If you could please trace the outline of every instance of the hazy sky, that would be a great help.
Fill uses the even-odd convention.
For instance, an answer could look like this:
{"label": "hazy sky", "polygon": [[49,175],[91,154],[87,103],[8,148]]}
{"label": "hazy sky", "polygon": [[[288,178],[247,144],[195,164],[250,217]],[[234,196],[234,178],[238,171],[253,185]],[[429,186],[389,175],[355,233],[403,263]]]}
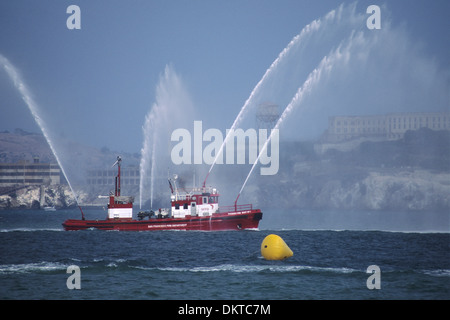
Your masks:
{"label": "hazy sky", "polygon": [[[314,20],[323,17],[342,3],[338,1],[270,0],[226,0],[159,1],[8,0],[0,2],[0,54],[7,58],[19,71],[42,111],[42,115],[55,133],[85,144],[120,151],[139,152],[143,142],[142,128],[146,116],[156,99],[156,88],[167,64],[171,64],[183,82],[195,108],[195,118],[204,121],[204,128],[218,127],[222,131],[230,127],[239,111],[257,83],[280,53],[303,28]],[[402,94],[382,103],[388,107],[379,111],[420,111],[449,109],[450,35],[450,1],[382,1],[357,1],[356,14],[369,16],[365,9],[373,3],[382,7],[382,31],[392,30],[381,43],[385,43],[387,48],[375,48],[373,56],[383,62],[379,68],[374,64],[362,73],[354,76],[355,82],[342,82],[336,77],[329,82],[345,83],[336,94],[330,89],[319,94],[328,98],[313,104],[338,104],[336,108],[323,114],[322,125],[330,115],[355,113],[355,109],[344,108],[356,101],[366,104],[356,95],[369,92],[379,83],[386,81],[386,87],[374,92],[374,96],[393,95],[390,91],[402,86],[404,75],[408,74],[407,86],[397,89]],[[29,111],[4,70],[0,67],[0,131],[18,128],[40,132]],[[81,10],[81,30],[69,30],[66,25],[68,5],[77,4]],[[323,57],[312,46],[308,57],[317,57],[315,62],[293,58],[288,67],[302,64],[311,72]],[[285,95],[269,97],[284,108],[296,91]],[[370,79],[366,87],[359,87],[366,77]],[[415,93],[409,102],[407,98],[408,92]],[[390,104],[400,105],[398,110],[393,109]],[[411,109],[406,108],[412,103],[418,104]],[[293,85],[296,89],[304,80]],[[334,49],[332,44],[325,52]],[[378,113],[372,109],[366,113]]]}

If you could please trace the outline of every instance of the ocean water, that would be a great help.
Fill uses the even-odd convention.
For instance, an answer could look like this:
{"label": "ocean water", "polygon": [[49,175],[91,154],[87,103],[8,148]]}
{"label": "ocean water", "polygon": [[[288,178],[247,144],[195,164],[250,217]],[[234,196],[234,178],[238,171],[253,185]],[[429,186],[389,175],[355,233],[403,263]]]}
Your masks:
{"label": "ocean water", "polygon": [[[318,223],[314,224],[305,220],[311,213],[297,212],[304,218],[271,224],[276,212],[265,213],[259,230],[247,231],[191,232],[177,231],[126,232],[90,230],[66,232],[60,224],[67,218],[75,218],[80,215],[78,210],[51,211],[0,211],[0,299],[165,299],[188,300],[209,299],[244,300],[351,299],[450,299],[450,235],[448,227],[448,213],[442,213],[444,225],[426,225],[424,231],[395,231],[359,230],[361,222],[351,224],[354,230],[337,229],[331,230],[320,228],[330,224],[330,214],[315,213]],[[267,261],[261,256],[260,245],[265,236],[272,233],[280,235],[293,251],[295,256],[283,261]],[[67,273],[67,268],[73,265],[78,266],[80,289],[69,289],[66,282],[73,273]],[[380,289],[368,289],[367,281],[373,274],[367,272],[367,267],[377,265]],[[107,214],[101,210],[85,210],[85,216],[102,218]],[[295,223],[306,225],[308,229],[318,226],[316,230],[305,230]],[[372,219],[374,213],[364,213]],[[441,230],[429,230],[432,226]],[[340,222],[339,227],[346,227]]]}

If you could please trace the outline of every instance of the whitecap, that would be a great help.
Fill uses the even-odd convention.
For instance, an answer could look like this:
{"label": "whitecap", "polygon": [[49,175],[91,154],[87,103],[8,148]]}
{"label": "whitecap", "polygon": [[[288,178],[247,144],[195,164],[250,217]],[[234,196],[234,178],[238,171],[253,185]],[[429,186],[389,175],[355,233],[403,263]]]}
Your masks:
{"label": "whitecap", "polygon": [[434,270],[424,270],[423,273],[428,274],[426,275],[441,277],[450,277],[450,269],[438,269]]}
{"label": "whitecap", "polygon": [[48,262],[44,261],[36,263],[14,264],[10,264],[0,265],[0,274],[21,273],[39,272],[43,272],[59,270],[67,270],[68,265],[63,264],[56,262]]}
{"label": "whitecap", "polygon": [[11,229],[0,229],[0,233],[13,232],[27,232],[44,231],[64,231],[64,229],[60,228],[37,228],[39,229],[33,228],[15,228]]}
{"label": "whitecap", "polygon": [[264,272],[264,271],[277,273],[306,271],[317,272],[351,273],[354,272],[363,272],[363,271],[351,268],[342,267],[340,268],[322,267],[299,265],[245,265],[223,264],[222,265],[210,266],[186,267],[162,267],[152,268],[140,266],[135,268],[146,270],[154,270],[174,272],[195,272],[193,273],[202,272],[227,272],[244,273],[248,272],[251,273]]}

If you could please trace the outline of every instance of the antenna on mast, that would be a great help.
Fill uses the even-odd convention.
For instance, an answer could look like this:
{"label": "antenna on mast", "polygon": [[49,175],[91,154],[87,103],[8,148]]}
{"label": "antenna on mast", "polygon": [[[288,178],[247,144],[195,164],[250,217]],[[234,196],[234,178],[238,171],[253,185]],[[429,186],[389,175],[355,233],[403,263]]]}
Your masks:
{"label": "antenna on mast", "polygon": [[120,168],[121,162],[122,160],[120,156],[117,156],[117,159],[111,167],[114,167],[117,163]]}

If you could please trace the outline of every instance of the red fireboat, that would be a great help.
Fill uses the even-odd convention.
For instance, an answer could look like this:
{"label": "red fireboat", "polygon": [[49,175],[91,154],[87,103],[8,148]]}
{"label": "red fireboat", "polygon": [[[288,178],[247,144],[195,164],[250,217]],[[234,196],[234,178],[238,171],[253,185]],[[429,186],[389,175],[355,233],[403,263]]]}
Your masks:
{"label": "red fireboat", "polygon": [[62,224],[65,230],[78,230],[91,229],[127,231],[181,230],[194,230],[209,231],[257,229],[259,222],[262,218],[262,213],[260,209],[253,209],[251,204],[237,205],[237,199],[233,206],[219,207],[218,200],[219,194],[216,188],[206,187],[193,188],[189,190],[185,189],[178,189],[176,183],[177,175],[168,181],[171,191],[171,209],[160,209],[156,212],[152,211],[140,211],[137,219],[133,219],[133,204],[134,198],[129,196],[121,196],[120,183],[120,175],[121,159],[118,155],[116,163],[118,167],[118,173],[115,180],[115,192],[109,196],[107,215],[106,220],[86,220],[81,208],[82,220],[68,219]]}

